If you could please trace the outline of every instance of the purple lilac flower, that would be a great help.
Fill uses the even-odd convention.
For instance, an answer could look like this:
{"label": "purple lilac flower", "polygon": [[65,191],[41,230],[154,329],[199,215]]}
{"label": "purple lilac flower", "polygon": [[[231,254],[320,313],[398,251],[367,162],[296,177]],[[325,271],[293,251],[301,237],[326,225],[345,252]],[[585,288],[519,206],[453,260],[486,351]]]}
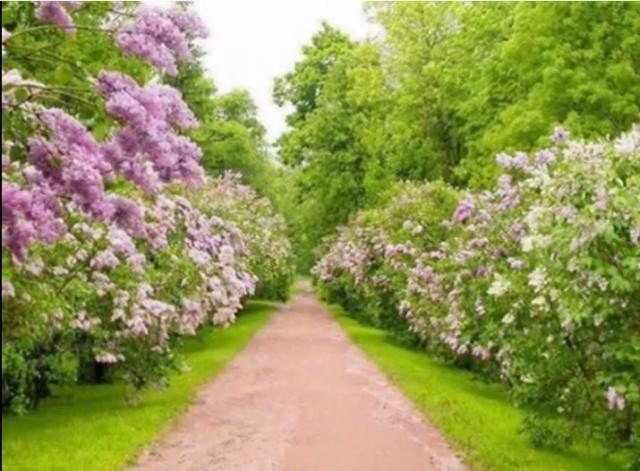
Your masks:
{"label": "purple lilac flower", "polygon": [[198,15],[176,8],[168,11],[167,15],[176,26],[183,32],[191,34],[196,37],[205,38],[210,34],[206,26]]}
{"label": "purple lilac flower", "polygon": [[53,24],[63,29],[68,34],[75,34],[76,29],[72,19],[67,10],[73,10],[79,8],[81,2],[41,1],[36,11],[36,15],[39,20],[43,22]]}
{"label": "purple lilac flower", "polygon": [[462,222],[470,217],[474,208],[474,204],[473,200],[470,196],[466,196],[460,203],[458,207],[455,212],[453,217],[455,221]]}
{"label": "purple lilac flower", "polygon": [[185,61],[190,60],[192,56],[186,35],[192,35],[198,37],[206,37],[207,33],[206,28],[197,16],[187,12],[176,10],[166,12],[156,8],[145,7],[138,10],[136,18],[132,22],[125,24],[116,36],[116,43],[128,54],[139,57],[154,66],[165,71],[170,75],[177,75],[176,61]]}
{"label": "purple lilac flower", "polygon": [[560,126],[556,126],[553,133],[552,138],[553,142],[558,143],[562,143],[566,141],[569,137],[569,132],[564,129],[564,128]]}
{"label": "purple lilac flower", "polygon": [[512,168],[524,171],[528,169],[529,166],[527,153],[519,152],[513,157],[512,162]]}
{"label": "purple lilac flower", "polygon": [[185,103],[177,90],[164,85],[148,85],[140,88],[132,79],[115,72],[103,72],[99,78],[97,88],[107,99],[107,111],[122,122],[124,126],[115,132],[111,141],[103,144],[106,159],[116,169],[150,193],[157,193],[162,186],[162,182],[181,180],[192,186],[200,185],[204,180],[204,173],[198,162],[202,155],[201,149],[187,137],[176,134],[173,128],[192,128],[198,126],[197,120]]}
{"label": "purple lilac flower", "polygon": [[556,158],[555,154],[552,151],[548,150],[542,150],[536,154],[536,162],[538,166],[544,166],[554,162]]}
{"label": "purple lilac flower", "polygon": [[36,241],[51,243],[57,238],[62,236],[66,230],[66,226],[59,216],[60,211],[56,199],[52,197],[45,187],[41,188],[36,187],[28,190],[22,189],[10,182],[3,182],[2,189],[2,224],[3,230],[2,245],[7,248],[18,260],[24,260],[28,247]]}

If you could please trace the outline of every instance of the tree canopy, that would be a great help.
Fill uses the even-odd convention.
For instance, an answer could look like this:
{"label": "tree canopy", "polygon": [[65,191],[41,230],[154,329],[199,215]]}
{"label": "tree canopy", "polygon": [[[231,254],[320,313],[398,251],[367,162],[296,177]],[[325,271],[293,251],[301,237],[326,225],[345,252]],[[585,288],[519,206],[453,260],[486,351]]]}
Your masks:
{"label": "tree canopy", "polygon": [[278,141],[281,161],[292,169],[297,210],[293,223],[299,234],[301,254],[310,261],[312,249],[357,209],[375,205],[385,198],[383,190],[396,180],[442,180],[460,187],[485,188],[493,183],[499,171],[493,161],[497,151],[529,151],[541,147],[556,125],[563,124],[577,137],[593,138],[615,135],[628,129],[640,114],[640,5],[631,3],[426,3],[382,2],[367,5],[369,17],[383,28],[383,35],[359,43],[328,24],[323,24],[290,72],[275,80],[274,97],[277,103],[293,106],[287,119],[290,129]]}

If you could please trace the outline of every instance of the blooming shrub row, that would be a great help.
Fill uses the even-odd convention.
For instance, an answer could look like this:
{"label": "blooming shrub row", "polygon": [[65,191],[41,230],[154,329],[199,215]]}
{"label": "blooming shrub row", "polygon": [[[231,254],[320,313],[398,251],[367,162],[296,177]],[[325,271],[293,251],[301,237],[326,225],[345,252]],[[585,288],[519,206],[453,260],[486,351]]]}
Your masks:
{"label": "blooming shrub row", "polygon": [[[412,186],[384,208],[357,216],[330,243],[328,251],[314,269],[316,281],[329,300],[349,304],[354,296],[359,296],[360,312],[377,313],[382,300],[391,300],[392,306],[384,306],[386,316],[395,316],[412,337],[445,360],[506,383],[518,403],[533,411],[526,420],[526,429],[536,445],[568,445],[573,437],[586,434],[606,437],[613,448],[633,448],[637,466],[640,431],[640,127],[636,127],[615,141],[589,142],[570,140],[564,130],[557,129],[552,147],[533,154],[498,155],[497,162],[505,170],[492,191],[463,195],[456,207],[450,205],[452,190],[445,191],[441,185],[426,184],[420,196]],[[413,198],[412,207],[406,208],[406,200]]]}
{"label": "blooming shrub row", "polygon": [[[48,394],[52,384],[75,380],[98,381],[123,377],[135,392],[146,385],[163,385],[170,368],[181,367],[172,350],[181,335],[193,335],[204,323],[231,324],[244,301],[257,287],[284,292],[290,279],[291,263],[283,222],[268,203],[234,178],[207,178],[198,162],[203,151],[182,131],[197,127],[197,120],[176,89],[162,83],[160,74],[143,86],[131,77],[117,71],[103,71],[85,81],[102,98],[109,125],[105,137],[99,140],[91,130],[96,123],[77,118],[64,109],[51,106],[51,96],[60,93],[59,87],[49,86],[15,68],[4,73],[5,55],[15,64],[11,42],[20,35],[39,32],[45,25],[3,31],[2,251],[2,409],[23,412]],[[103,29],[127,55],[136,56],[172,76],[177,73],[177,62],[190,59],[190,40],[206,33],[199,19],[184,10],[141,9],[107,15]],[[79,2],[41,2],[34,7],[35,17],[73,35],[77,29],[69,13],[83,8]],[[247,224],[248,210],[255,220]]]}
{"label": "blooming shrub row", "polygon": [[224,176],[215,180],[215,184],[206,187],[206,191],[194,195],[202,207],[208,208],[224,219],[234,221],[241,232],[247,235],[246,245],[249,252],[248,270],[257,277],[256,298],[286,300],[289,294],[289,289],[295,276],[295,265],[291,243],[287,236],[286,222],[282,215],[276,213],[271,203],[267,198],[261,197],[249,186],[241,184],[241,175],[228,171]]}

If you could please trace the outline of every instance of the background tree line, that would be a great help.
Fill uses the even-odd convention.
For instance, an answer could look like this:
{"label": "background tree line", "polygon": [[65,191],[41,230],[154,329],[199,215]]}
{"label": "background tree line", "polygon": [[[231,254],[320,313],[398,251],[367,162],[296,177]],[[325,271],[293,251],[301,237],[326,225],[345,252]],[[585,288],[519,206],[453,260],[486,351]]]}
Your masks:
{"label": "background tree line", "polygon": [[632,3],[390,3],[367,4],[369,19],[382,27],[382,35],[365,41],[356,41],[326,23],[321,26],[291,71],[275,81],[274,98],[280,105],[289,104],[294,108],[287,119],[290,128],[278,141],[279,156],[288,169],[290,219],[298,250],[301,270],[309,267],[314,259],[313,250],[323,238],[349,219],[355,210],[380,204],[387,199],[392,183],[401,180],[443,180],[458,187],[485,188],[494,182],[498,171],[494,162],[496,151],[529,151],[542,146],[556,124],[562,124],[577,137],[596,138],[625,132],[640,115],[640,5]]}

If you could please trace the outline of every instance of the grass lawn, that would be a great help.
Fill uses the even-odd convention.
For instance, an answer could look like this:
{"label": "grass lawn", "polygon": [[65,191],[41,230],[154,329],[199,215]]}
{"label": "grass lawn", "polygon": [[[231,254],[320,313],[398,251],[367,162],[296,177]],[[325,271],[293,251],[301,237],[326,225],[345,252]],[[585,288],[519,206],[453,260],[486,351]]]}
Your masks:
{"label": "grass lawn", "polygon": [[339,307],[331,305],[330,309],[348,335],[407,396],[425,416],[429,421],[439,428],[453,446],[473,469],[499,471],[534,471],[615,471],[623,469],[621,460],[606,459],[597,445],[579,444],[571,452],[557,452],[533,448],[526,437],[518,433],[523,416],[521,411],[509,403],[505,390],[500,384],[487,384],[474,380],[468,372],[436,362],[425,353],[398,345],[383,330],[363,325],[346,315]]}
{"label": "grass lawn", "polygon": [[2,468],[10,471],[37,470],[55,471],[60,470],[91,471],[119,470],[134,459],[143,447],[152,441],[182,414],[193,399],[199,387],[218,374],[234,355],[244,347],[256,331],[267,322],[270,314],[279,304],[254,301],[249,303],[234,325],[226,329],[207,328],[196,337],[188,338],[180,350],[191,367],[189,372],[173,375],[169,388],[163,391],[149,390],[144,392],[138,405],[130,406],[125,403],[125,388],[123,384],[75,386],[58,391],[55,397],[46,400],[31,414],[19,417],[11,416],[2,418]]}

